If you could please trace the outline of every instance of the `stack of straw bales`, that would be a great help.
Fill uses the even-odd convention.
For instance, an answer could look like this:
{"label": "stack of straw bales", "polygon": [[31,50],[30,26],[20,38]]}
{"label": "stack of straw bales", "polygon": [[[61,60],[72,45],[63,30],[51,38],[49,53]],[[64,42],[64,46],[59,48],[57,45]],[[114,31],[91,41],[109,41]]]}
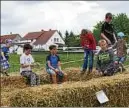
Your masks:
{"label": "stack of straw bales", "polygon": [[[80,106],[87,107],[107,106],[111,107],[109,106],[115,107],[113,106],[121,107],[125,107],[129,106],[129,74],[123,74],[125,73],[121,74],[118,74],[114,76],[97,78],[94,78],[90,80],[86,81],[67,82],[60,85],[43,85],[36,87],[31,88],[29,87],[16,93],[11,96],[10,101],[10,106],[29,107],[35,106],[36,107],[82,107]],[[109,102],[106,103],[102,105],[100,105],[96,98],[95,93],[99,91],[100,90],[104,90],[104,91],[109,99]]]}
{"label": "stack of straw bales", "polygon": [[[23,88],[27,86],[26,83],[26,79],[21,76],[12,76],[8,77],[1,77],[1,84],[2,88],[4,86],[12,86],[18,88]],[[68,76],[68,81],[86,81],[93,78],[100,77],[98,76],[93,73],[89,75],[85,74],[84,75],[80,75],[80,70],[76,68],[68,68],[70,69],[65,69],[64,72],[66,72]],[[50,80],[50,76],[44,71],[41,72],[43,73],[37,73],[40,74],[41,84],[46,84],[51,83]]]}

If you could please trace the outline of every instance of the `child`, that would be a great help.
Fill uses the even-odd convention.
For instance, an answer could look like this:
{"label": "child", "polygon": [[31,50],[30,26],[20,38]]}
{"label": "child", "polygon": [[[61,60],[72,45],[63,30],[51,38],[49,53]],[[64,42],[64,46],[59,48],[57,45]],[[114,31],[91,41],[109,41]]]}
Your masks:
{"label": "child", "polygon": [[[85,29],[84,28],[81,32],[81,37],[80,35],[81,43],[82,48],[83,46],[84,52],[84,62],[81,73],[83,74],[84,73],[87,71],[88,63],[89,62],[89,68],[88,73],[91,73],[93,69],[93,64],[94,56],[94,52],[92,51],[96,50],[96,42],[92,33],[89,31]],[[88,59],[89,57],[89,60]]]}
{"label": "child", "polygon": [[102,25],[101,32],[101,37],[106,40],[109,46],[115,44],[117,41],[116,36],[114,32],[114,28],[112,24],[111,25],[112,18],[112,14],[111,13],[107,13],[105,16],[105,21]]}
{"label": "child", "polygon": [[9,76],[7,72],[7,71],[9,68],[9,63],[5,57],[3,52],[1,50],[1,57],[0,55],[1,61],[1,65],[0,69],[2,70],[0,70],[3,75]]}
{"label": "child", "polygon": [[97,57],[96,67],[98,71],[99,72],[105,76],[108,75],[108,76],[112,75],[116,72],[118,68],[116,64],[115,66],[114,59],[114,54],[112,49],[108,49],[108,45],[106,41],[106,40],[103,39],[99,41],[99,45],[101,48],[101,49],[98,54]]}
{"label": "child", "polygon": [[12,44],[12,40],[10,39],[9,39],[5,40],[5,42],[6,46],[2,47],[2,51],[7,61],[8,59],[9,61],[9,48],[10,48]]}
{"label": "child", "polygon": [[64,82],[65,81],[67,80],[67,74],[63,72],[62,73],[61,66],[60,59],[58,55],[57,54],[57,49],[55,45],[52,45],[49,47],[50,53],[47,57],[46,60],[47,63],[46,68],[47,73],[51,75],[52,79],[52,82],[55,84],[57,84],[57,80],[59,80],[59,79],[55,77],[58,76],[60,77],[58,78],[62,77]]}
{"label": "child", "polygon": [[32,46],[29,44],[25,44],[23,49],[24,51],[25,52],[21,55],[20,60],[21,67],[20,70],[21,75],[25,77],[31,82],[28,83],[32,86],[39,85],[40,83],[40,79],[38,75],[36,73],[32,72],[32,68],[36,65],[32,64],[34,63],[34,60],[31,54]]}
{"label": "child", "polygon": [[12,44],[12,40],[10,39],[9,39],[5,40],[5,42],[6,46],[3,46],[1,49],[1,71],[4,75],[9,76],[8,72],[9,66],[10,68],[9,63],[9,48],[10,48]]}
{"label": "child", "polygon": [[122,71],[125,71],[123,64],[126,59],[127,50],[127,46],[125,40],[123,39],[125,36],[123,32],[119,32],[117,35],[118,37],[118,41],[113,47],[114,49],[115,47],[117,51],[117,55],[116,64],[120,64],[121,68],[122,66]]}

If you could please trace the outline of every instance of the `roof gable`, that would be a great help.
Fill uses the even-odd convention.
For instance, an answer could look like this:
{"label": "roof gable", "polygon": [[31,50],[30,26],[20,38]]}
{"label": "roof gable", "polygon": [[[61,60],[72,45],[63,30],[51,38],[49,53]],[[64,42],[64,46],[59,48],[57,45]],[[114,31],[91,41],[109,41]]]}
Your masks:
{"label": "roof gable", "polygon": [[42,32],[31,32],[27,34],[22,38],[25,40],[30,40],[39,38],[43,33],[45,31],[40,31]]}
{"label": "roof gable", "polygon": [[34,44],[35,45],[42,44],[46,44],[47,42],[53,35],[57,30],[50,30],[48,31],[44,31],[44,33],[38,38]]}
{"label": "roof gable", "polygon": [[18,34],[12,34],[8,35],[2,35],[0,38],[1,39],[1,43],[5,42],[6,39],[9,39],[14,40],[17,36],[21,36]]}

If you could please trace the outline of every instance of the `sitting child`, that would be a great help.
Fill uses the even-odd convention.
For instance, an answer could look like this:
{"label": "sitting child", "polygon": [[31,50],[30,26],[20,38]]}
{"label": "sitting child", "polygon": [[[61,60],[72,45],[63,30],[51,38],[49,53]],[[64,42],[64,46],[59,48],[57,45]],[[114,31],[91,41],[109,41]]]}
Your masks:
{"label": "sitting child", "polygon": [[32,86],[39,85],[40,83],[40,79],[38,75],[36,73],[32,72],[32,68],[36,65],[32,64],[34,63],[34,60],[31,54],[32,46],[29,44],[25,44],[23,49],[24,51],[22,52],[25,52],[21,55],[20,60],[21,67],[20,70],[21,75],[27,78],[28,81],[29,79],[29,84]]}
{"label": "sitting child", "polygon": [[117,35],[118,37],[118,41],[113,47],[114,49],[115,47],[117,51],[117,55],[116,62],[114,62],[122,67],[122,71],[125,71],[125,69],[123,65],[124,61],[125,63],[127,52],[127,47],[126,43],[124,39],[125,36],[123,32],[119,32]]}
{"label": "sitting child", "polygon": [[96,67],[98,71],[99,72],[105,76],[108,76],[113,75],[117,70],[118,72],[118,68],[119,68],[116,64],[115,66],[114,59],[114,54],[112,49],[108,49],[108,45],[106,41],[102,39],[102,40],[99,41],[99,45],[101,48],[101,50],[99,52],[97,56],[97,62]]}
{"label": "sitting child", "polygon": [[[67,74],[63,72],[62,73],[61,66],[60,59],[58,55],[57,54],[57,49],[55,45],[52,45],[49,47],[50,53],[47,57],[46,59],[47,63],[46,68],[47,73],[51,75],[52,79],[52,82],[55,84],[57,84],[58,80],[61,78],[63,78],[63,81],[66,81],[67,79]],[[55,77],[58,76],[59,78]]]}

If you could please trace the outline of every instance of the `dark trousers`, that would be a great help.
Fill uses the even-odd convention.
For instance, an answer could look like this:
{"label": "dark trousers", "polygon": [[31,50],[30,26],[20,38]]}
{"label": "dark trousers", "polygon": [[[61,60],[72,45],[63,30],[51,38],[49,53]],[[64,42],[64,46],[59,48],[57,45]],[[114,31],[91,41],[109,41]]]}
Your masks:
{"label": "dark trousers", "polygon": [[26,77],[29,82],[29,83],[31,86],[35,85],[39,85],[40,84],[40,80],[39,76],[35,73],[31,71],[24,71],[20,74],[25,77]]}

